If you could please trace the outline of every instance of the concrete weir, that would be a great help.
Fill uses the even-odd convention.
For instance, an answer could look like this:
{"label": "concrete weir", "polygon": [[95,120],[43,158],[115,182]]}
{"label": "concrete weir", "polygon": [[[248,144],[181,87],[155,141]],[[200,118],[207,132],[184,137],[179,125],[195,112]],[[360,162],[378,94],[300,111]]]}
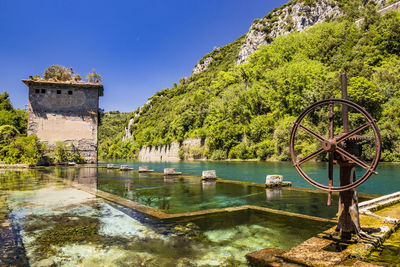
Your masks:
{"label": "concrete weir", "polygon": [[287,251],[276,249],[268,248],[253,252],[246,255],[248,263],[252,266],[334,266],[338,265],[343,266],[378,266],[366,261],[370,253],[375,249],[395,231],[400,227],[400,191],[392,194],[365,201],[359,204],[360,210],[360,220],[363,232],[362,237],[358,240],[353,240],[344,242],[332,236],[336,226],[311,238]]}
{"label": "concrete weir", "polygon": [[[63,183],[96,196],[115,203],[159,219],[169,219],[191,217],[201,215],[225,212],[231,212],[249,209],[294,217],[329,223],[335,223],[334,220],[301,214],[291,212],[252,205],[244,205],[233,207],[211,209],[180,213],[176,213],[170,214],[156,208],[150,207],[115,195],[101,190],[92,188],[70,180],[61,180]],[[263,184],[244,182],[226,180],[218,179],[212,184],[219,183],[230,183],[234,184],[238,183],[242,183],[253,186],[264,187]],[[317,190],[310,189],[306,189],[306,191],[317,192]],[[59,178],[52,176],[52,178],[60,180]],[[304,189],[299,189],[299,191],[304,191]],[[294,190],[292,187],[290,190]]]}

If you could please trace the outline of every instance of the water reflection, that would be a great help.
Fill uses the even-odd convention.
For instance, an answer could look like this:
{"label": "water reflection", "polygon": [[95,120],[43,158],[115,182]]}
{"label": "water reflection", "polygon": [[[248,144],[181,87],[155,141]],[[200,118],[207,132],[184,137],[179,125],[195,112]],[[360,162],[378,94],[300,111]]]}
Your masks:
{"label": "water reflection", "polygon": [[[260,187],[213,183],[201,183],[200,178],[177,178],[170,182],[165,182],[163,175],[150,174],[145,178],[133,173],[129,174],[116,171],[110,172],[104,168],[50,168],[41,170],[0,172],[1,200],[7,213],[4,218],[8,218],[15,233],[25,248],[31,266],[139,266],[145,262],[150,266],[245,266],[246,262],[244,254],[267,247],[287,249],[331,226],[324,223],[299,218],[248,210],[236,212],[219,213],[168,220],[157,220],[152,217],[101,199],[94,195],[70,186],[74,182],[96,189],[113,192],[126,198],[156,206],[161,209],[174,211],[226,206],[250,202],[266,203],[265,189]],[[287,192],[283,189],[282,200]]]}
{"label": "water reflection", "polygon": [[278,188],[274,188],[272,189],[267,188],[266,190],[265,188],[266,198],[268,200],[278,200],[282,198],[283,196],[283,190]]}
{"label": "water reflection", "polygon": [[122,172],[118,170],[108,170],[104,168],[82,168],[59,168],[54,171],[60,178],[73,181],[82,184],[91,188],[100,190],[140,203],[144,205],[162,210],[168,213],[180,213],[239,206],[244,205],[253,205],[308,215],[326,218],[332,218],[336,215],[338,198],[334,194],[333,201],[333,206],[326,207],[326,193],[320,193],[276,188],[267,190],[263,187],[237,183],[226,183],[207,181],[202,182],[200,177],[170,176],[154,173]]}

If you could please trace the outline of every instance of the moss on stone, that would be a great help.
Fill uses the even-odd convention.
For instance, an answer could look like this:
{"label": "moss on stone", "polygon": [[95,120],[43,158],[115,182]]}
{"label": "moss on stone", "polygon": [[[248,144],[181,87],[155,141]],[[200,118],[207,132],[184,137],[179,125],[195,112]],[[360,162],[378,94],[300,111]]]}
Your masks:
{"label": "moss on stone", "polygon": [[[36,220],[38,216],[28,216],[26,221],[32,221],[32,223],[25,226],[25,231],[29,232],[33,231],[33,235],[35,235],[35,241],[36,245],[35,250],[35,254],[40,258],[45,258],[55,254],[57,251],[53,246],[63,246],[69,244],[90,243],[98,243],[101,237],[98,235],[99,223],[99,219],[85,216],[69,216],[65,214],[61,215],[54,215],[43,217],[42,216],[39,222]],[[49,222],[51,222],[51,226],[49,228]],[[44,228],[44,230],[38,231]]]}
{"label": "moss on stone", "polygon": [[397,203],[397,204],[386,207],[376,212],[375,213],[380,216],[386,217],[390,217],[400,219],[400,203]]}

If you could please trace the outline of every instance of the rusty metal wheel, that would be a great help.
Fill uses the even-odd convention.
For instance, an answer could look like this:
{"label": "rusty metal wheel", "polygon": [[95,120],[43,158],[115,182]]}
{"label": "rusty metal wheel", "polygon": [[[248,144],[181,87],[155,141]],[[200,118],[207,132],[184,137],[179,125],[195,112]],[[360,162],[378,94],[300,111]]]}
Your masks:
{"label": "rusty metal wheel", "polygon": [[[376,124],[376,122],[368,112],[360,106],[348,100],[340,99],[327,99],[315,103],[302,112],[295,122],[291,132],[290,143],[290,151],[293,164],[302,177],[308,182],[319,189],[330,191],[344,191],[356,187],[366,181],[373,173],[377,175],[376,168],[380,159],[381,149],[381,139],[379,130]],[[359,133],[370,126],[373,131],[375,139],[375,154],[371,165],[369,165],[355,155],[351,154],[343,148],[344,142],[353,138]],[[349,184],[341,186],[333,186],[333,175],[334,153],[335,153],[355,165],[358,165],[366,170],[363,176],[359,179]],[[365,117],[367,122],[360,126],[348,132],[334,136],[334,105],[341,104],[343,109],[350,107],[360,113]],[[328,120],[329,118],[329,137],[325,138],[301,124],[304,117],[318,107],[324,106],[325,105],[329,105]],[[301,167],[302,164],[325,152],[328,152],[328,185],[321,184],[312,179],[305,173]],[[300,128],[321,142],[321,148],[307,156],[299,160],[298,160],[294,149],[295,145],[295,140],[296,134],[299,128]]]}

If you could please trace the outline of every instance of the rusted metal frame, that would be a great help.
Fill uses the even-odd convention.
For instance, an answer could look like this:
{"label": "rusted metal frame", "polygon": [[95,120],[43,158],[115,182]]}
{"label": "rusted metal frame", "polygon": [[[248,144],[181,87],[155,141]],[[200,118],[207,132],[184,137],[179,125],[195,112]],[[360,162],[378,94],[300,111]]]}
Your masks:
{"label": "rusted metal frame", "polygon": [[359,132],[372,125],[371,124],[368,120],[368,122],[357,128],[337,139],[337,143],[339,143],[345,141]]}
{"label": "rusted metal frame", "polygon": [[371,166],[368,165],[361,160],[359,159],[355,156],[349,153],[343,149],[339,147],[337,147],[337,152],[343,156],[351,160],[356,164],[365,169],[369,172],[371,172],[375,174],[379,174],[376,171],[372,170]]}
{"label": "rusted metal frame", "polygon": [[[328,187],[331,189],[333,185],[333,153],[334,152],[330,151],[328,153]],[[333,103],[329,104],[329,112],[328,116],[329,122],[329,139],[332,140],[334,136],[334,112]],[[328,195],[328,199],[327,204],[329,207],[331,205],[332,197],[332,191],[330,190]]]}
{"label": "rusted metal frame", "polygon": [[301,160],[296,163],[295,165],[299,165],[298,166],[302,164],[307,161],[308,161],[313,158],[319,155],[325,151],[322,148],[318,150],[307,156]]}
{"label": "rusted metal frame", "polygon": [[[348,113],[348,107],[347,105],[343,105],[342,108],[342,114],[343,130],[346,134],[349,130]],[[343,100],[347,100],[347,77],[345,72],[341,73],[341,86],[342,98]]]}
{"label": "rusted metal frame", "polygon": [[308,133],[317,139],[322,142],[327,140],[321,136],[310,129],[306,127],[301,124],[298,125],[298,126],[303,129]]}
{"label": "rusted metal frame", "polygon": [[[321,189],[329,191],[333,191],[338,192],[347,190],[355,187],[361,184],[366,180],[367,180],[372,173],[377,173],[373,170],[375,170],[378,164],[381,152],[381,140],[379,130],[376,125],[375,120],[360,106],[350,101],[342,99],[327,99],[315,103],[309,107],[302,113],[300,115],[296,121],[292,129],[290,141],[290,150],[292,161],[294,165],[302,177],[311,184]],[[301,121],[309,112],[319,106],[320,106],[332,103],[338,103],[352,107],[365,116],[371,125],[373,129],[376,141],[375,146],[376,147],[375,156],[372,164],[370,167],[361,178],[353,183],[348,185],[329,188],[329,187],[318,183],[311,179],[301,168],[297,163],[296,156],[294,149],[294,138]],[[320,137],[316,139],[323,138],[317,134],[310,130],[313,133]]]}

